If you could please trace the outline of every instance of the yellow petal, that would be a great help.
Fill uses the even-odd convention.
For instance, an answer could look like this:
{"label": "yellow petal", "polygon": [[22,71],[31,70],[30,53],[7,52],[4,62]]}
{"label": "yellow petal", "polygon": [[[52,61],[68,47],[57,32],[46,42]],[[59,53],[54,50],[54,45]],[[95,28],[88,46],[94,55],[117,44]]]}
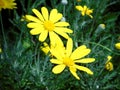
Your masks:
{"label": "yellow petal", "polygon": [[57,34],[53,32],[49,32],[50,41],[52,45],[56,46],[57,45],[63,46],[63,42],[62,41]]}
{"label": "yellow petal", "polygon": [[120,49],[120,43],[116,43],[115,46],[117,49]]}
{"label": "yellow petal", "polygon": [[69,38],[67,42],[66,51],[66,55],[69,57],[71,55],[73,46],[73,42],[71,38]]}
{"label": "yellow petal", "polygon": [[61,32],[72,33],[74,32],[70,29],[62,27],[55,27],[55,30],[60,30]]}
{"label": "yellow petal", "polygon": [[92,17],[94,16],[90,15],[89,14],[90,18],[94,18]]}
{"label": "yellow petal", "polygon": [[61,60],[55,59],[51,59],[50,62],[56,64],[62,64],[63,62]]}
{"label": "yellow petal", "polygon": [[31,30],[30,31],[31,36],[32,35],[36,35],[41,33],[42,31],[43,30],[39,28],[35,28]]}
{"label": "yellow petal", "polygon": [[83,11],[83,7],[81,6],[76,6],[75,8],[80,11]]}
{"label": "yellow petal", "polygon": [[40,23],[30,22],[32,23],[28,23],[27,26],[27,27],[31,28],[35,28],[40,27],[38,28],[43,27]]}
{"label": "yellow petal", "polygon": [[76,63],[90,63],[95,61],[95,59],[93,58],[87,58],[83,59],[73,61]]}
{"label": "yellow petal", "polygon": [[76,79],[80,80],[80,79],[76,72],[76,68],[72,67],[69,68],[69,69],[72,74]]}
{"label": "yellow petal", "polygon": [[61,19],[62,18],[62,14],[58,13],[57,9],[52,9],[50,13],[50,19],[48,19],[54,23]]}
{"label": "yellow petal", "polygon": [[93,75],[93,73],[89,68],[82,66],[75,65],[76,68],[89,74]]}
{"label": "yellow petal", "polygon": [[45,38],[46,39],[48,35],[48,31],[47,30],[43,30],[45,31],[42,31],[41,35],[39,37],[39,41],[43,42],[44,40],[45,42]]}
{"label": "yellow petal", "polygon": [[80,46],[71,54],[71,57],[73,60],[82,58],[83,57],[89,54],[91,50],[86,48],[86,46],[84,45]]}
{"label": "yellow petal", "polygon": [[39,19],[31,15],[27,15],[25,16],[27,20],[39,23],[42,23]]}
{"label": "yellow petal", "polygon": [[70,37],[66,34],[67,33],[60,31],[62,30],[55,30],[57,29],[53,30],[58,34],[62,36],[67,39]]}
{"label": "yellow petal", "polygon": [[48,21],[48,17],[49,19],[48,15],[49,15],[48,11],[46,7],[42,7],[41,10],[43,16],[46,21]]}
{"label": "yellow petal", "polygon": [[32,9],[32,10],[39,19],[40,19],[43,23],[44,19],[40,12],[36,9]]}
{"label": "yellow petal", "polygon": [[54,24],[56,25],[54,26],[61,26],[59,27],[64,26],[69,26],[69,23],[65,22],[58,22]]}
{"label": "yellow petal", "polygon": [[113,58],[111,56],[107,56],[107,60],[108,58],[107,62],[108,62]]}
{"label": "yellow petal", "polygon": [[63,64],[59,65],[58,65],[53,68],[52,71],[54,74],[58,74],[62,72],[65,68],[66,66]]}
{"label": "yellow petal", "polygon": [[58,59],[61,60],[62,58],[60,54],[57,50],[53,49],[50,49],[51,54]]}

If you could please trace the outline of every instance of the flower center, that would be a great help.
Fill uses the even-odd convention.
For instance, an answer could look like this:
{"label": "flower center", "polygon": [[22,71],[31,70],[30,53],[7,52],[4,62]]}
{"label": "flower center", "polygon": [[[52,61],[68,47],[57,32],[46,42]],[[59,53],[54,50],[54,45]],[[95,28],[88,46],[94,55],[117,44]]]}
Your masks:
{"label": "flower center", "polygon": [[0,6],[4,6],[4,2],[1,0],[0,2]]}
{"label": "flower center", "polygon": [[54,24],[50,21],[45,21],[44,24],[44,28],[49,31],[53,31],[54,27],[55,28]]}
{"label": "flower center", "polygon": [[73,60],[68,57],[66,57],[63,59],[63,63],[67,66],[69,67],[74,65],[74,64]]}

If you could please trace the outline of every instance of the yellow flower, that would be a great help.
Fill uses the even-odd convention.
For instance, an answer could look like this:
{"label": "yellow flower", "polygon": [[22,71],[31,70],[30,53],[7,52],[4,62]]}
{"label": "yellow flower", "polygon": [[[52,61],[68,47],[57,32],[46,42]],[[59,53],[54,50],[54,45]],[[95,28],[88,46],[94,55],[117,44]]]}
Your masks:
{"label": "yellow flower", "polygon": [[116,43],[115,46],[117,49],[120,49],[120,43]]}
{"label": "yellow flower", "polygon": [[69,23],[65,22],[60,22],[59,20],[63,19],[62,18],[62,14],[60,13],[58,13],[57,9],[52,9],[49,16],[49,13],[46,7],[42,7],[41,9],[41,13],[36,9],[32,9],[32,10],[37,17],[30,15],[26,15],[26,18],[30,21],[32,21],[26,25],[30,28],[31,28],[33,29],[29,32],[33,35],[37,35],[40,34],[39,37],[39,41],[43,42],[44,41],[45,41],[49,33],[50,40],[52,45],[58,43],[58,44],[61,43],[61,39],[60,38],[57,34],[61,35],[62,36],[67,39],[70,37],[66,34],[68,33],[72,33],[73,31],[70,29],[66,28],[66,26],[69,26]]}
{"label": "yellow flower", "polygon": [[77,2],[81,2],[83,0],[77,0]]}
{"label": "yellow flower", "polygon": [[81,11],[82,16],[88,15],[89,16],[92,18],[94,17],[90,14],[93,13],[93,9],[89,9],[85,4],[83,7],[79,5],[75,7],[77,10]]}
{"label": "yellow flower", "polygon": [[112,71],[113,70],[113,66],[112,62],[109,61],[113,58],[110,56],[109,57],[108,55],[107,60],[105,67],[107,70]]}
{"label": "yellow flower", "polygon": [[2,53],[2,48],[0,48],[0,53]]}
{"label": "yellow flower", "polygon": [[16,5],[17,5],[14,1],[16,0],[0,0],[0,11],[3,9],[10,9],[17,8]]}
{"label": "yellow flower", "polygon": [[[95,59],[93,58],[82,58],[85,56],[89,54],[91,50],[86,48],[86,47],[87,46],[83,45],[79,47],[75,50],[72,52],[73,44],[73,43],[72,39],[68,39],[68,41],[66,47],[67,48],[63,48],[59,47],[60,48],[56,50],[55,48],[50,50],[50,51],[54,57],[56,57],[55,59],[51,59],[50,62],[52,63],[57,64],[59,65],[57,65],[54,67],[53,67],[52,71],[54,74],[58,74],[62,72],[65,68],[65,67],[69,67],[69,69],[72,74],[75,78],[79,80],[80,79],[76,72],[77,70],[77,69],[82,71],[87,72],[87,73],[92,75],[93,73],[91,70],[86,67],[77,65],[79,64],[82,63],[82,64],[86,63],[90,63],[95,61]],[[77,62],[78,64],[76,64]]]}

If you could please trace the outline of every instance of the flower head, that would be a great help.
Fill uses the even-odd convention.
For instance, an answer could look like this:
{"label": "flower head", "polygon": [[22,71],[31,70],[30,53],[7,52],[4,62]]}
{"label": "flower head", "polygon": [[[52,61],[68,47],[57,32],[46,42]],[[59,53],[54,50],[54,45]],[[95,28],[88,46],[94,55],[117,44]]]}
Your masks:
{"label": "flower head", "polygon": [[120,43],[116,43],[115,46],[117,49],[120,49]]}
{"label": "flower head", "polygon": [[94,17],[90,14],[93,13],[93,9],[89,9],[85,4],[83,7],[79,5],[75,7],[77,10],[81,11],[82,16],[88,15],[89,16],[92,18]]}
{"label": "flower head", "polygon": [[2,48],[0,48],[0,53],[2,53]]}
{"label": "flower head", "polygon": [[58,35],[58,34],[62,36],[67,39],[70,37],[66,34],[68,33],[72,33],[73,32],[72,30],[67,28],[66,26],[69,26],[69,23],[65,22],[61,22],[58,20],[61,20],[62,16],[62,14],[60,13],[58,13],[57,9],[52,9],[50,13],[50,16],[46,7],[42,7],[41,9],[41,13],[36,9],[32,9],[32,10],[37,17],[30,15],[26,15],[26,19],[30,21],[32,21],[27,24],[27,25],[30,29],[31,28],[33,29],[29,32],[33,35],[37,35],[40,34],[39,37],[39,41],[43,42],[44,41],[45,41],[48,36],[49,33],[50,40],[52,44],[52,45],[57,43],[57,44],[61,43],[61,40],[59,36]]}
{"label": "flower head", "polygon": [[107,59],[105,67],[107,70],[112,71],[113,70],[113,66],[112,62],[109,61],[113,58],[110,56],[108,56]]}
{"label": "flower head", "polygon": [[17,8],[16,5],[17,5],[14,1],[16,0],[0,0],[0,11],[3,9],[10,9]]}
{"label": "flower head", "polygon": [[[72,52],[73,44],[73,43],[72,39],[68,39],[67,45],[66,48],[63,48],[59,47],[56,51],[56,48],[50,50],[50,51],[54,57],[56,57],[55,59],[51,59],[50,62],[55,64],[59,64],[55,66],[52,70],[53,73],[58,74],[62,72],[65,68],[65,67],[69,67],[69,69],[72,74],[76,79],[80,79],[76,72],[77,70],[77,69],[82,71],[87,72],[87,73],[92,75],[93,73],[91,70],[86,67],[77,65],[81,63],[85,64],[83,63],[90,63],[95,61],[95,59],[93,58],[82,58],[85,56],[89,54],[91,50],[85,47],[87,46],[83,45],[79,47],[75,50]],[[79,63],[77,64],[75,63]]]}

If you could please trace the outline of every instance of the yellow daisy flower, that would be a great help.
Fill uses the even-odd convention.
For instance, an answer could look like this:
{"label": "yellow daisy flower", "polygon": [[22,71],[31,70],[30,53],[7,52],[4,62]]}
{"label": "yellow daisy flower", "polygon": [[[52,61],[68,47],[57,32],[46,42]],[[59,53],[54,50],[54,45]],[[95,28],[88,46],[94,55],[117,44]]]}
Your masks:
{"label": "yellow daisy flower", "polygon": [[0,48],[0,53],[2,53],[2,48]]}
{"label": "yellow daisy flower", "polygon": [[[55,66],[54,66],[52,70],[52,71],[54,74],[58,74],[62,72],[65,68],[65,67],[69,67],[69,69],[72,74],[75,78],[79,80],[80,79],[76,72],[77,70],[77,69],[82,71],[87,72],[87,73],[92,75],[93,73],[91,70],[86,67],[77,65],[79,64],[80,63],[84,64],[85,63],[90,63],[95,61],[95,59],[93,58],[82,58],[85,56],[89,54],[91,50],[86,48],[86,47],[85,45],[79,46],[76,50],[75,49],[72,53],[73,43],[72,39],[68,39],[68,41],[66,47],[67,48],[63,48],[59,47],[60,48],[56,50],[55,48],[50,50],[51,54],[55,57],[57,58],[55,59],[51,59],[50,62],[55,64],[59,64]],[[78,64],[76,64],[77,62]]]}
{"label": "yellow daisy flower", "polygon": [[0,11],[3,9],[10,9],[17,8],[16,5],[17,5],[14,1],[16,0],[0,0]]}
{"label": "yellow daisy flower", "polygon": [[110,56],[109,57],[108,55],[107,60],[105,67],[107,70],[112,71],[113,70],[113,66],[112,62],[109,61],[113,58]]}
{"label": "yellow daisy flower", "polygon": [[85,4],[83,7],[79,5],[75,7],[77,10],[81,11],[82,16],[88,15],[89,16],[92,18],[94,17],[90,14],[93,13],[93,9],[89,9]]}
{"label": "yellow daisy flower", "polygon": [[41,9],[41,13],[36,9],[32,9],[32,10],[37,17],[30,15],[26,15],[26,18],[30,21],[32,21],[26,25],[30,28],[31,28],[33,29],[29,32],[33,35],[37,35],[40,34],[39,37],[39,41],[43,42],[44,41],[45,41],[49,33],[50,40],[52,44],[52,45],[58,43],[58,44],[61,43],[61,39],[60,38],[57,34],[61,35],[62,36],[67,39],[70,37],[66,34],[68,33],[72,33],[73,31],[70,29],[66,28],[66,26],[69,26],[69,23],[60,21],[58,20],[61,20],[63,16],[62,15],[61,13],[58,13],[57,9],[52,9],[49,16],[49,13],[46,7],[42,7]]}
{"label": "yellow daisy flower", "polygon": [[116,43],[115,46],[117,49],[120,49],[120,43]]}

